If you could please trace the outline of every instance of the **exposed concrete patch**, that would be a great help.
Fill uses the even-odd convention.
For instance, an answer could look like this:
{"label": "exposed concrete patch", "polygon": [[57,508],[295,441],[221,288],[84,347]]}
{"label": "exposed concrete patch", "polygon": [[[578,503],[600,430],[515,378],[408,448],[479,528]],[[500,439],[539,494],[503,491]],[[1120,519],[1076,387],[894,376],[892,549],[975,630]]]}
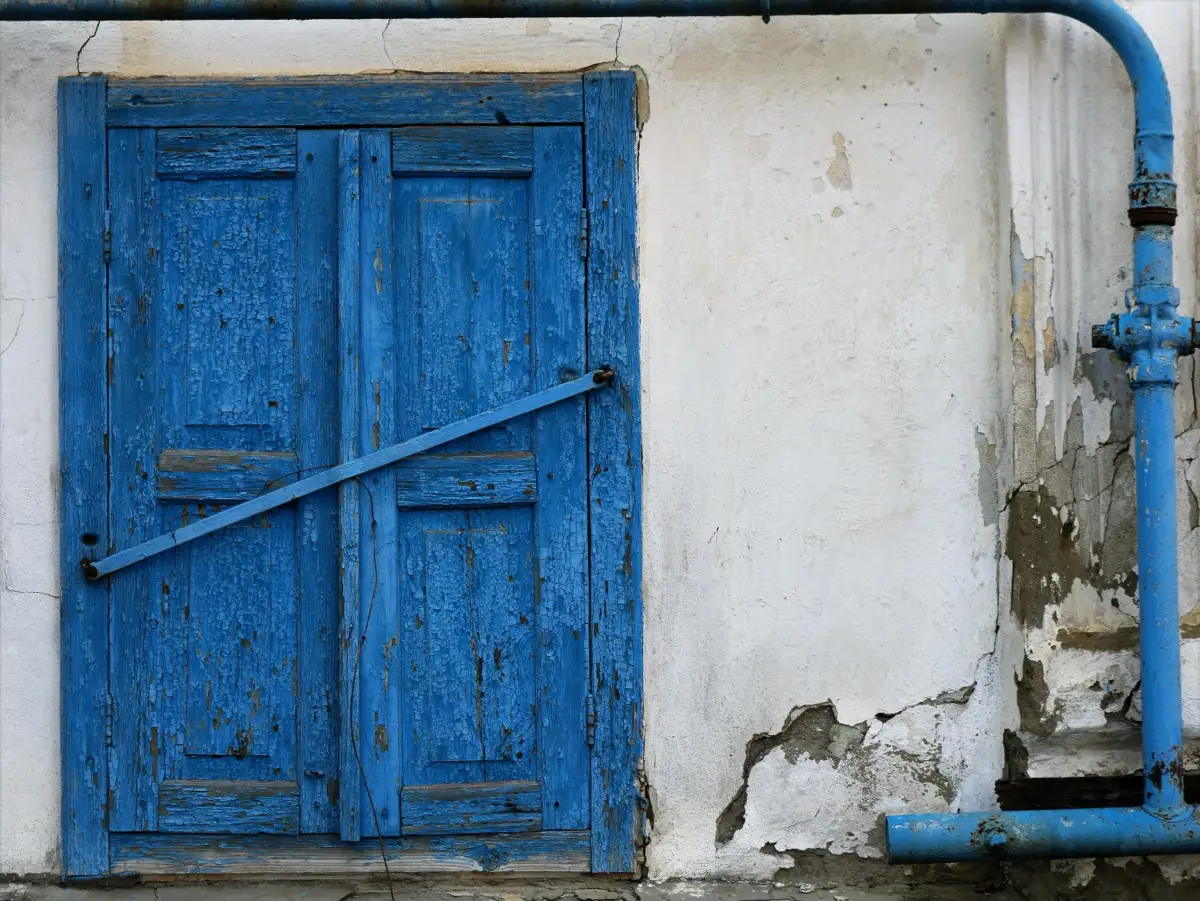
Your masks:
{"label": "exposed concrete patch", "polygon": [[747,744],[742,784],[717,819],[717,845],[736,851],[747,847],[780,855],[811,850],[878,858],[883,853],[882,814],[900,809],[949,809],[957,800],[969,762],[963,758],[960,731],[971,729],[970,703],[975,690],[974,684],[948,691],[893,713],[880,713],[868,721],[851,724],[841,723],[831,702],[794,708],[779,733],[755,735]]}
{"label": "exposed concrete patch", "polygon": [[1049,697],[1049,689],[1045,680],[1043,663],[1026,656],[1023,664],[1021,677],[1017,683],[1017,699],[1021,727],[1024,732],[1039,736],[1046,736],[1053,733],[1058,721],[1058,711],[1047,711],[1047,701]]}
{"label": "exposed concrete patch", "polygon": [[1200,893],[1195,882],[1174,884],[1165,877],[1163,870],[1152,861],[1143,859],[1108,860],[1100,859],[1093,862],[1031,862],[1007,868],[1009,884],[1022,901],[1194,901]]}
{"label": "exposed concrete patch", "polygon": [[982,893],[990,893],[1003,887],[1005,881],[1002,867],[996,863],[946,864],[933,864],[890,866],[880,861],[845,855],[832,855],[825,852],[808,852],[790,851],[791,865],[781,869],[775,875],[775,882],[781,886],[839,891],[853,888],[881,892],[921,891],[921,896],[931,899],[965,897],[967,891],[975,897]]}
{"label": "exposed concrete patch", "polygon": [[984,524],[990,526],[998,524],[1000,512],[999,505],[999,469],[996,445],[980,430],[976,430],[975,442],[979,460],[978,491],[980,506]]}
{"label": "exposed concrete patch", "polygon": [[781,748],[788,763],[795,764],[803,754],[813,761],[840,760],[850,748],[861,744],[869,726],[865,723],[849,726],[838,723],[833,705],[827,702],[821,704],[794,708],[789,715],[781,731],[773,734],[761,733],[753,736],[747,744],[741,785],[733,798],[717,818],[716,829],[716,843],[727,844],[745,823],[746,794],[751,770],[773,750]]}
{"label": "exposed concrete patch", "polygon": [[1005,729],[1003,737],[1003,743],[1005,759],[1003,778],[1008,779],[1022,778],[1029,776],[1029,754],[1028,749],[1018,733],[1013,730]]}

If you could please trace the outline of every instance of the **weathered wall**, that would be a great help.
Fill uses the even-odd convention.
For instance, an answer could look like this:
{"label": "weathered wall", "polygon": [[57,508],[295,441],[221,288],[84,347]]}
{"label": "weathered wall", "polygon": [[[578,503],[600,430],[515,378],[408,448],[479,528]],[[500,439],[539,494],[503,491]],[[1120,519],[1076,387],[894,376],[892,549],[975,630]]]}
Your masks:
{"label": "weathered wall", "polygon": [[[1094,36],[1059,22],[1029,23],[1011,40],[1008,64],[1009,173],[1012,186],[1014,472],[1007,496],[1006,547],[1012,566],[1012,611],[1025,634],[1025,659],[1019,693],[1020,731],[1031,775],[1131,772],[1139,766],[1135,596],[1137,584],[1132,461],[1129,448],[1131,398],[1120,363],[1109,353],[1091,353],[1087,329],[1119,307],[1130,282],[1128,231],[1122,220],[1121,184],[1132,162],[1128,137],[1109,125],[1132,109],[1132,97],[1123,75]],[[1147,23],[1166,60],[1176,106],[1177,180],[1182,188],[1174,268],[1185,312],[1192,315],[1196,290],[1197,46],[1200,5],[1163,3],[1147,8]],[[1200,729],[1200,597],[1200,469],[1194,358],[1181,361],[1177,410],[1181,611],[1184,615],[1185,730]]]}
{"label": "weathered wall", "polygon": [[[1123,642],[1133,620],[1126,405],[1118,371],[1079,343],[1118,301],[1130,250],[1122,213],[1131,132],[1129,87],[1107,48],[1082,29],[1035,19],[912,16],[868,19],[685,20],[101,25],[14,25],[0,26],[0,806],[0,872],[38,873],[57,869],[57,741],[55,79],[80,70],[129,75],[558,70],[613,63],[641,67],[649,93],[639,161],[645,504],[646,767],[654,813],[648,859],[651,876],[769,877],[805,850],[878,857],[881,811],[988,808],[1005,759],[1002,733],[1021,724],[1032,771],[1062,734],[1135,716],[1126,694],[1137,677],[1127,651],[1075,649],[1073,643]],[[1143,0],[1134,6],[1165,51],[1176,87],[1184,148],[1192,141],[1193,5]],[[1192,297],[1192,150],[1185,148],[1179,285]],[[1067,541],[1045,523],[1065,517],[1078,524]],[[1018,621],[1010,617],[1008,543]],[[1184,533],[1197,524],[1184,495]],[[1184,583],[1200,581],[1195,552]]]}

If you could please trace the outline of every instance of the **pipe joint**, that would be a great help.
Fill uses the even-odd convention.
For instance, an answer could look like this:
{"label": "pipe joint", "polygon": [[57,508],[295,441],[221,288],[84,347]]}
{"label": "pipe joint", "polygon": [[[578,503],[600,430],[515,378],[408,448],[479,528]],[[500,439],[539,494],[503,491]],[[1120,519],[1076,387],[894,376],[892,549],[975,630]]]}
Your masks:
{"label": "pipe joint", "polygon": [[1176,385],[1175,361],[1178,356],[1186,356],[1194,352],[1198,341],[1197,325],[1191,318],[1178,316],[1179,290],[1168,285],[1146,285],[1132,288],[1127,294],[1128,312],[1112,315],[1108,321],[1092,328],[1092,347],[1113,350],[1130,365],[1127,372],[1131,385],[1136,387],[1154,384]]}
{"label": "pipe joint", "polygon": [[1128,215],[1131,226],[1136,227],[1148,225],[1174,225],[1177,217],[1176,183],[1169,178],[1142,177],[1135,180],[1129,185],[1129,205]]}

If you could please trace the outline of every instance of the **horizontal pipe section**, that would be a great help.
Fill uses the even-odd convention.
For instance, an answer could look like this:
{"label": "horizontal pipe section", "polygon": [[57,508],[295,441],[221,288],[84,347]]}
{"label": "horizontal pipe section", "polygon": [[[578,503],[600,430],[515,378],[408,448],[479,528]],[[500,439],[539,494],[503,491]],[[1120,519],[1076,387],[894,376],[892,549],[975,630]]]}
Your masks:
{"label": "horizontal pipe section", "polygon": [[1021,811],[988,814],[970,813],[888,816],[886,829],[887,859],[892,864],[908,863],[1147,855],[1152,854],[1200,854],[1200,817],[1194,809],[1175,820],[1160,819],[1141,808],[1102,808],[1092,809]]}
{"label": "horizontal pipe section", "polygon": [[1143,205],[1154,207],[1173,205],[1173,196],[1162,199],[1162,182],[1169,181],[1172,165],[1172,127],[1169,92],[1165,73],[1153,44],[1133,16],[1114,0],[69,0],[0,0],[0,20],[179,20],[427,18],[594,17],[692,17],[826,15],[1049,13],[1076,19],[1094,29],[1115,49],[1125,66],[1135,93],[1135,184],[1145,184]]}

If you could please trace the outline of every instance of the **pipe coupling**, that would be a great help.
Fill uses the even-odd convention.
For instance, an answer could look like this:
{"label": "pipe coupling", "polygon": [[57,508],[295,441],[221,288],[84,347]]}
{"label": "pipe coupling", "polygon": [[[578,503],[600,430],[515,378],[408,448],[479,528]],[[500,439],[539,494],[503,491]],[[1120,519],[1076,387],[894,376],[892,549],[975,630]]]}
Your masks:
{"label": "pipe coupling", "polygon": [[1174,226],[1177,216],[1176,184],[1169,178],[1142,177],[1135,180],[1129,186],[1129,194],[1130,204],[1128,213],[1131,226],[1163,225]]}
{"label": "pipe coupling", "polygon": [[1175,361],[1177,357],[1193,354],[1198,342],[1197,323],[1190,318],[1178,316],[1179,290],[1171,285],[1144,285],[1128,290],[1126,297],[1128,312],[1113,315],[1104,323],[1094,326],[1091,331],[1091,343],[1094,348],[1114,350],[1121,359],[1129,363],[1127,374],[1132,385],[1176,384]]}

